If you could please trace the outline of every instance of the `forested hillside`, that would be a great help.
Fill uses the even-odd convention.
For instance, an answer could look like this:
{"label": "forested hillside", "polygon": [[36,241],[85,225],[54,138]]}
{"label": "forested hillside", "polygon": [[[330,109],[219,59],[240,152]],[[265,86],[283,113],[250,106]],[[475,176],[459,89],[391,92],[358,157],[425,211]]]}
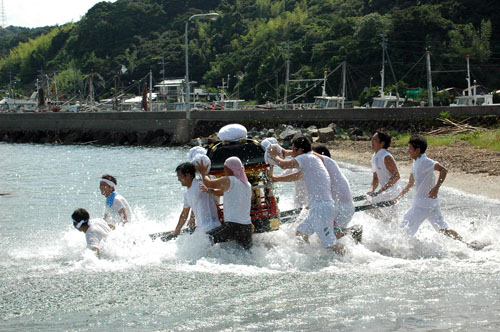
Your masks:
{"label": "forested hillside", "polygon": [[[17,36],[0,29],[2,44],[0,64],[0,87],[7,88],[10,74],[17,79],[16,87],[30,93],[41,74],[57,75],[59,91],[69,97],[82,89],[85,77],[92,74],[103,78],[97,90],[101,97],[113,95],[116,80],[119,86],[127,86],[143,78],[152,69],[155,82],[160,81],[163,57],[166,77],[183,77],[185,72],[184,61],[184,30],[187,19],[197,13],[217,12],[221,15],[217,21],[198,19],[189,25],[190,78],[207,87],[218,87],[223,79],[229,80],[229,90],[243,99],[260,102],[283,99],[287,57],[290,61],[290,79],[322,78],[324,71],[331,71],[343,62],[347,62],[347,93],[350,100],[364,99],[376,93],[376,86],[380,84],[380,73],[382,57],[381,35],[385,35],[390,63],[386,62],[386,81],[389,90],[398,82],[400,93],[406,87],[426,87],[425,63],[422,57],[427,49],[431,52],[434,87],[465,87],[466,54],[470,54],[472,79],[492,90],[500,88],[499,2],[471,0],[308,0],[119,0],[113,3],[101,2],[90,9],[80,22],[51,28],[41,35],[27,35],[22,28]],[[340,72],[329,76],[327,94],[338,94],[340,87]],[[293,99],[299,87],[303,89],[310,83],[293,83],[288,91]],[[309,97],[320,93],[320,86],[307,92]],[[17,37],[20,43],[16,46],[11,44]]]}

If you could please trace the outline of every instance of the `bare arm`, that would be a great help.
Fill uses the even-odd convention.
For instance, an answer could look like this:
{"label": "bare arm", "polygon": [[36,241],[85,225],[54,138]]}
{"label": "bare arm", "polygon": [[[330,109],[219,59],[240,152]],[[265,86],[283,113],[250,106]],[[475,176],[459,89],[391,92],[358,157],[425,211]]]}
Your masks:
{"label": "bare arm", "polygon": [[437,198],[438,193],[440,187],[444,181],[447,175],[447,169],[442,166],[441,164],[437,163],[434,166],[434,170],[439,172],[439,176],[436,185],[430,190],[428,198]]}
{"label": "bare arm", "polygon": [[180,234],[180,232],[186,221],[188,219],[190,208],[183,208],[183,209],[179,218],[178,223],[175,229],[175,230],[170,234],[175,236]]}
{"label": "bare arm", "polygon": [[191,212],[188,223],[187,224],[188,227],[192,229],[196,228],[196,223],[194,211],[191,211]]}
{"label": "bare arm", "polygon": [[99,259],[100,259],[100,252],[99,248],[95,247],[92,247],[92,251],[94,251],[94,252]]}
{"label": "bare arm", "polygon": [[300,168],[298,162],[294,159],[285,160],[279,156],[279,154],[278,150],[274,148],[270,148],[269,150],[269,154],[271,155],[278,166],[283,169],[287,169]]}
{"label": "bare arm", "polygon": [[229,177],[225,176],[220,178],[215,179],[211,179],[208,175],[208,165],[204,165],[203,161],[196,166],[197,171],[199,171],[202,176],[203,181],[206,187],[209,188],[221,190],[223,192],[228,190],[230,186],[230,181]]}
{"label": "bare arm", "polygon": [[229,177],[225,176],[220,178],[215,179],[211,179],[207,174],[204,174],[203,177],[204,184],[205,184],[207,188],[210,188],[221,191],[223,194],[223,192],[228,190],[230,186],[230,181]]}
{"label": "bare arm", "polygon": [[208,188],[207,187],[204,183],[199,183],[199,186],[202,191],[208,194],[211,194],[215,196],[223,196],[224,192],[221,190],[216,189]]}
{"label": "bare arm", "polygon": [[128,216],[126,212],[125,208],[123,208],[119,210],[118,213],[121,217],[123,224],[127,223],[129,220],[128,221]]}
{"label": "bare arm", "polygon": [[289,174],[283,175],[276,175],[272,176],[273,183],[274,182],[293,182],[301,179],[302,177],[302,173],[301,171],[297,171]]}
{"label": "bare arm", "polygon": [[373,172],[373,174],[371,186],[370,190],[366,193],[368,194],[372,194],[375,190],[377,187],[379,183],[378,177],[376,173],[377,172]]}
{"label": "bare arm", "polygon": [[391,177],[388,182],[377,191],[377,194],[379,194],[393,186],[400,178],[399,172],[394,159],[389,156],[384,157],[384,162],[385,166],[390,173]]}
{"label": "bare arm", "polygon": [[400,199],[409,192],[409,191],[413,186],[415,181],[414,180],[413,172],[412,174],[411,172],[408,184],[406,186],[398,196],[395,200],[399,200]]}

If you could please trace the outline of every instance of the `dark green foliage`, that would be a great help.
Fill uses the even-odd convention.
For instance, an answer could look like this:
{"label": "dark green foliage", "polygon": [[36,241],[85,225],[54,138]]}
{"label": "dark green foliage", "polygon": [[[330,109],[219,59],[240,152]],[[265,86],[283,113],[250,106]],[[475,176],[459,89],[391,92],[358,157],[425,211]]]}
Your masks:
{"label": "dark green foliage", "polygon": [[[347,98],[363,104],[378,94],[382,52],[380,45],[382,33],[388,37],[388,52],[396,82],[387,61],[386,66],[386,89],[395,92],[396,83],[401,97],[407,87],[425,87],[425,61],[417,63],[428,48],[431,53],[434,86],[441,88],[452,86],[465,88],[464,72],[451,72],[465,69],[465,55],[471,54],[472,79],[492,90],[500,88],[500,68],[498,64],[500,25],[500,1],[456,0],[175,0],[119,0],[113,3],[103,2],[97,4],[77,23],[48,34],[53,28],[28,29],[11,27],[0,30],[0,84],[5,87],[11,73],[24,84],[27,90],[32,87],[40,69],[62,72],[69,91],[77,90],[70,80],[73,72],[78,71],[85,77],[92,72],[101,74],[105,83],[97,92],[108,97],[113,91],[116,79],[121,86],[141,79],[152,69],[155,81],[160,80],[161,60],[164,56],[166,77],[183,77],[185,73],[184,62],[184,30],[187,19],[193,14],[217,12],[221,15],[216,22],[199,19],[189,24],[189,50],[190,78],[207,87],[215,88],[229,76],[229,91],[234,94],[239,90],[239,97],[260,102],[282,100],[284,93],[286,61],[289,56],[291,79],[322,78],[324,71],[331,71],[344,61],[348,62],[348,83]],[[321,93],[320,85],[306,89],[304,84],[291,83],[289,91],[289,100],[311,101],[313,96]],[[327,94],[340,94],[340,75],[334,74],[328,79]],[[435,96],[435,104],[445,105],[450,102],[449,96]],[[23,41],[22,52],[14,48]],[[128,69],[126,73],[119,72],[123,65]],[[43,42],[33,41],[29,39],[43,38]]]}

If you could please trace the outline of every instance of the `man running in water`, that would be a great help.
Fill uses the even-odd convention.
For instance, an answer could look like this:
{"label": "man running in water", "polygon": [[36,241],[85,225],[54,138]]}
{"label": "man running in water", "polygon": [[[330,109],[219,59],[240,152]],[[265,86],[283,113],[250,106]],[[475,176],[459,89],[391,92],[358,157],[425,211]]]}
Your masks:
{"label": "man running in water", "polygon": [[[425,153],[427,148],[427,142],[425,138],[421,136],[415,135],[410,138],[408,146],[408,152],[411,158],[414,160],[408,184],[403,190],[397,199],[401,198],[415,185],[416,191],[411,208],[404,215],[402,226],[405,231],[408,235],[414,235],[420,226],[425,220],[429,220],[434,229],[442,233],[451,238],[462,241],[462,237],[455,231],[449,228],[442,215],[438,195],[439,189],[446,177],[447,173],[447,169],[437,162],[427,157]],[[440,173],[437,182],[434,172]]]}
{"label": "man running in water", "polygon": [[[334,221],[335,233],[338,239],[347,234],[345,229],[353,217],[355,210],[351,189],[347,178],[340,169],[336,161],[332,159],[329,149],[323,145],[320,145],[313,147],[314,152],[322,156],[322,159],[330,177],[332,194],[335,205],[338,210],[338,213]],[[360,225],[352,234],[355,240],[359,242],[361,239],[362,230]]]}
{"label": "man running in water", "polygon": [[330,185],[330,178],[328,172],[320,158],[312,153],[311,148],[311,142],[305,137],[300,135],[292,138],[292,159],[286,160],[280,157],[277,149],[272,146],[269,152],[276,162],[278,166],[284,169],[300,169],[301,175],[305,182],[308,194],[308,200],[309,210],[306,219],[297,227],[296,232],[297,236],[302,236],[307,243],[309,235],[316,233],[324,247],[332,250],[339,254],[343,253],[343,246],[337,243],[337,239],[334,233],[333,222],[338,212],[335,208]]}
{"label": "man running in water", "polygon": [[[378,129],[372,137],[371,142],[372,149],[374,153],[371,161],[373,174],[371,188],[366,194],[372,197],[371,203],[378,203],[384,201],[390,201],[395,199],[400,194],[401,190],[399,183],[400,175],[394,157],[386,150],[390,147],[391,141],[391,136],[386,132]],[[397,204],[392,206],[377,209],[369,211],[368,213],[378,219],[381,219],[385,222],[389,222],[397,217]]]}

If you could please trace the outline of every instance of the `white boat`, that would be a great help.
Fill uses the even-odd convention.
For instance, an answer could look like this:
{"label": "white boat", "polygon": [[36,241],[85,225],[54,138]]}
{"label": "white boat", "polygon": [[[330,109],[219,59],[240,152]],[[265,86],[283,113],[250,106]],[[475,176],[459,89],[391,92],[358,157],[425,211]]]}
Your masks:
{"label": "white boat", "polygon": [[478,86],[474,80],[474,85],[471,88],[470,81],[470,72],[469,59],[469,55],[466,56],[467,64],[467,75],[466,80],[468,85],[467,89],[463,91],[463,95],[456,97],[456,103],[449,105],[452,106],[478,106],[493,105],[493,95],[488,93],[484,94],[477,95]]}
{"label": "white boat", "polygon": [[382,35],[383,40],[381,44],[383,49],[382,68],[380,72],[381,78],[380,97],[374,97],[372,103],[371,108],[400,108],[403,104],[403,100],[400,99],[399,96],[392,96],[391,94],[387,95],[384,94],[385,74],[385,62],[386,46],[387,40],[385,36],[386,35]]}
{"label": "white boat", "polygon": [[5,111],[21,112],[28,111],[36,111],[38,108],[38,102],[37,98],[38,94],[34,92],[29,99],[23,99],[6,97],[0,100],[0,110]]}
{"label": "white boat", "polygon": [[390,108],[401,107],[403,103],[402,103],[401,99],[396,96],[390,95],[385,95],[382,93],[380,97],[374,97],[373,100],[371,107],[374,108]]}
{"label": "white boat", "polygon": [[344,97],[336,96],[315,96],[315,101],[312,108],[331,109],[338,109],[343,108]]}
{"label": "white boat", "polygon": [[456,98],[456,103],[452,104],[449,105],[451,106],[480,106],[493,105],[493,94],[489,94],[479,95],[474,94],[470,96],[466,95],[460,96]]}

